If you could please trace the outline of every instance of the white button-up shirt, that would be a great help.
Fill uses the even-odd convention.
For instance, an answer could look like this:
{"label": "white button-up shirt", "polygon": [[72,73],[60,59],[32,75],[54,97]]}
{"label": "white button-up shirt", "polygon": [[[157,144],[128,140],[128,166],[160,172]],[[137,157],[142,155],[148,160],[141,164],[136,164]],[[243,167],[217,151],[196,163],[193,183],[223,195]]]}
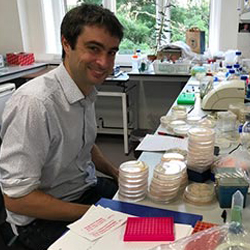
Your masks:
{"label": "white button-up shirt", "polygon": [[[67,201],[71,201],[80,197],[85,190],[96,183],[95,167],[91,159],[91,150],[95,141],[96,135],[96,125],[94,105],[94,101],[96,97],[96,89],[88,96],[84,96],[67,72],[62,63],[61,65],[47,74],[43,75],[32,80],[20,87],[6,104],[1,131],[2,144],[0,152],[0,181],[3,192],[10,197],[20,197],[26,195],[32,191],[38,189],[57,198]],[[25,225],[31,222],[35,218],[32,218],[8,212],[8,221],[16,225]]]}

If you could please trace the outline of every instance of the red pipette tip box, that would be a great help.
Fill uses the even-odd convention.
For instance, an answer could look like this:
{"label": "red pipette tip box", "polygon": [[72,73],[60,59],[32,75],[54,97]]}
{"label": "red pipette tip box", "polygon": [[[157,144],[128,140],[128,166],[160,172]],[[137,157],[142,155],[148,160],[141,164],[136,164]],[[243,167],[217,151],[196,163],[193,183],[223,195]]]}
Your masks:
{"label": "red pipette tip box", "polygon": [[174,221],[172,217],[128,217],[124,237],[124,241],[173,241],[175,240],[174,231]]}

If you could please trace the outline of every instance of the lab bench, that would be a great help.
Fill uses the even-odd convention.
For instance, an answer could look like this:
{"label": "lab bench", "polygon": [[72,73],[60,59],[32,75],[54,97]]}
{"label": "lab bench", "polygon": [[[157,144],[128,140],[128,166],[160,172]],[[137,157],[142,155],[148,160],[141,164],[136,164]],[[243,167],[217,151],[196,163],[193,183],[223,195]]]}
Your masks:
{"label": "lab bench", "polygon": [[[187,82],[190,76],[188,75],[157,75],[153,73],[135,74],[128,72],[116,77],[111,77],[107,78],[104,84],[97,87],[99,91],[98,98],[96,105],[96,114],[98,129],[98,133],[115,134],[121,134],[124,138],[124,153],[128,154],[130,149],[129,144],[129,136],[131,131],[138,128],[141,129],[155,129],[158,125],[160,117],[167,112],[176,98]],[[47,72],[57,65],[52,65],[45,63],[33,63],[35,64],[24,66],[12,66],[0,68],[0,83],[9,82],[14,82],[17,88],[28,80]]]}
{"label": "lab bench", "polygon": [[[191,204],[184,201],[182,196],[180,194],[177,199],[169,203],[159,203],[152,201],[148,196],[144,199],[145,200],[134,202],[138,204],[143,205],[176,211],[201,215],[203,216],[203,221],[218,224],[223,224],[224,222],[222,216],[224,209],[220,208],[218,200],[210,204],[201,206]],[[198,93],[198,83],[191,77],[181,92],[192,91],[197,94],[196,101],[194,107],[187,105],[187,109],[191,111],[192,115],[197,116],[203,116],[209,113],[201,109],[201,100]],[[155,167],[161,160],[163,152],[143,152],[138,160],[145,162],[149,168],[149,175],[148,179],[149,184],[153,176],[153,172]],[[246,222],[250,221],[250,199],[249,194],[247,194],[246,205],[243,211],[242,216],[242,220],[246,228],[250,229],[250,225]],[[129,201],[119,196],[118,191],[114,198],[115,200],[124,201]],[[231,213],[230,209],[226,209],[229,221],[231,217]],[[173,106],[177,104],[176,99],[172,104]],[[160,125],[155,132],[156,133],[159,131]]]}

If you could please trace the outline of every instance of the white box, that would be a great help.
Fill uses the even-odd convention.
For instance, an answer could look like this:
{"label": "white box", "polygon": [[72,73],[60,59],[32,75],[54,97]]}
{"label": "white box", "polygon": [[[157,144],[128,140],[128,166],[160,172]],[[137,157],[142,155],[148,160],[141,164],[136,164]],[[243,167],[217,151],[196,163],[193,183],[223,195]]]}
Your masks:
{"label": "white box", "polygon": [[4,67],[4,59],[3,55],[0,54],[0,68],[3,67]]}
{"label": "white box", "polygon": [[153,64],[155,73],[158,74],[185,74],[185,75],[190,73],[190,62],[173,63],[165,62],[160,62],[159,60],[155,60]]}

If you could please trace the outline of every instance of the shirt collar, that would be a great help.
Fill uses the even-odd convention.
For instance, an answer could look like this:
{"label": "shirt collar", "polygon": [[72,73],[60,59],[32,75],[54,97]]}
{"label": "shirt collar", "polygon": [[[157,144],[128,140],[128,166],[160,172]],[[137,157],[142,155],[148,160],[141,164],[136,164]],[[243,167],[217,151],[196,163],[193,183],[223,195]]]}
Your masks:
{"label": "shirt collar", "polygon": [[88,99],[92,102],[94,102],[96,100],[97,92],[96,88],[94,87],[92,92],[87,96],[84,95],[80,90],[76,84],[70,76],[63,64],[62,62],[58,67],[56,73],[57,77],[65,95],[69,103],[72,104],[76,102],[80,101],[84,99]]}

